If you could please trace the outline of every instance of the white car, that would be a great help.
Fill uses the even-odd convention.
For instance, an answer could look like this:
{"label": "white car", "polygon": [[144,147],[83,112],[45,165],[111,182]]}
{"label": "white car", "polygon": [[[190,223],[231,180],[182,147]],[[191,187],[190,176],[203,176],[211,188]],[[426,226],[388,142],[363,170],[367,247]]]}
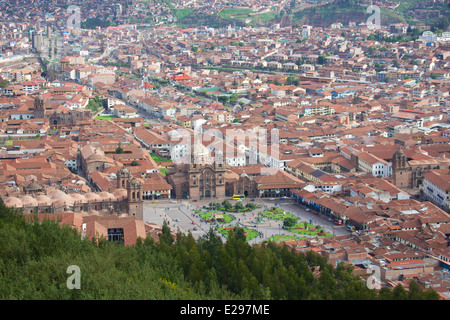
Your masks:
{"label": "white car", "polygon": [[177,201],[175,200],[171,200],[170,203],[177,203]]}

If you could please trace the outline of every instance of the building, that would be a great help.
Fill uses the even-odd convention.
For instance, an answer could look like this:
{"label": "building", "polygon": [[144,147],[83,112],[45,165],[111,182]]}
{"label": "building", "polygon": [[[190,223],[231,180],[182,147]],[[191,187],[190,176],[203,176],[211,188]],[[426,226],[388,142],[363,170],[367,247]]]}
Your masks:
{"label": "building", "polygon": [[229,166],[221,162],[215,161],[211,158],[209,150],[201,143],[193,144],[192,151],[192,156],[187,158],[190,161],[178,162],[175,164],[175,168],[173,172],[167,173],[168,177],[168,181],[173,187],[174,197],[179,198],[199,199],[206,198],[218,198],[225,197],[225,174]]}
{"label": "building", "polygon": [[[392,160],[392,171],[393,183],[398,187],[405,189],[415,189],[417,190],[423,186],[424,178],[423,174],[428,171],[434,169],[450,169],[450,160],[444,157],[436,158],[413,159],[411,153],[409,158],[403,149],[399,148],[394,154]],[[404,149],[409,153],[409,150]]]}
{"label": "building", "polygon": [[427,198],[438,206],[443,209],[449,209],[450,207],[449,193],[450,189],[450,170],[431,170],[424,173],[423,176],[423,191]]}
{"label": "building", "polygon": [[111,192],[106,191],[81,193],[77,192],[72,193],[68,193],[60,189],[50,188],[45,189],[37,183],[33,183],[28,186],[22,195],[6,196],[3,199],[6,206],[14,208],[26,214],[35,213],[39,214],[44,213],[76,212],[93,213],[103,212],[105,214],[125,214],[139,220],[143,220],[143,199],[142,184],[140,180],[132,176],[124,166],[117,174],[117,188]]}

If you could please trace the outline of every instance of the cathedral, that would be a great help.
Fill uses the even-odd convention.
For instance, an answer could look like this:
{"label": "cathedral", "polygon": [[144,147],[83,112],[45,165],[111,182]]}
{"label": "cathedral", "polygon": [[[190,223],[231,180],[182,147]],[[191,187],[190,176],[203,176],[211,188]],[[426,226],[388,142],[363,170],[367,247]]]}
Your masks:
{"label": "cathedral", "polygon": [[53,104],[52,108],[46,108],[44,99],[42,95],[39,94],[35,96],[33,110],[34,114],[34,118],[39,119],[43,119],[48,120],[50,126],[55,127],[62,125],[75,125],[77,121],[81,121],[86,120],[91,118],[91,110],[83,108],[79,108],[72,110],[61,105]]}
{"label": "cathedral", "polygon": [[201,144],[194,144],[192,151],[192,155],[187,163],[179,163],[175,165],[174,171],[168,174],[168,181],[173,187],[173,192],[177,198],[188,198],[192,199],[213,198],[220,198],[225,196],[225,182],[227,170],[229,170],[229,166],[221,162],[214,161],[206,147]]}
{"label": "cathedral", "polygon": [[215,159],[206,147],[201,144],[194,144],[192,148],[192,154],[189,161],[182,163],[176,163],[173,171],[167,173],[167,180],[172,185],[173,191],[172,197],[180,199],[218,199],[230,197],[234,194],[240,194],[250,198],[265,198],[290,197],[292,189],[300,188],[303,184],[301,180],[280,169],[275,169],[274,172],[266,170],[265,165],[256,165],[241,167],[232,167],[225,163],[225,161],[221,161],[220,156]]}
{"label": "cathedral", "polygon": [[117,187],[114,191],[110,192],[67,193],[62,190],[49,187],[45,188],[34,182],[24,188],[22,195],[14,195],[6,196],[3,200],[6,206],[15,208],[26,214],[35,213],[56,213],[69,212],[102,213],[106,215],[111,214],[122,214],[130,216],[134,216],[139,220],[143,220],[143,199],[142,184],[140,180],[132,176],[126,167],[122,167],[117,173]]}
{"label": "cathedral", "polygon": [[398,187],[402,189],[411,191],[420,189],[423,185],[424,178],[423,173],[429,170],[436,169],[450,169],[450,160],[444,156],[437,158],[431,158],[423,159],[416,157],[414,157],[415,151],[406,149],[399,148],[394,154],[392,160],[392,171],[393,183]]}

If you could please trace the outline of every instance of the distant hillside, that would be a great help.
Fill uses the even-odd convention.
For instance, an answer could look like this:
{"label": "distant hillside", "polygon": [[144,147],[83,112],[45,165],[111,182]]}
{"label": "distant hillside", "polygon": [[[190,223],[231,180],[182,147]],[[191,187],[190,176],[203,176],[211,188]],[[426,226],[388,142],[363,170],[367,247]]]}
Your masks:
{"label": "distant hillside", "polygon": [[[348,26],[349,22],[354,22],[359,23],[366,22],[370,14],[366,14],[367,6],[356,4],[355,1],[345,0],[337,0],[329,4],[308,8],[304,10],[295,12],[292,16],[293,23],[304,24],[320,27],[328,27],[333,23],[341,23],[345,26]],[[387,10],[381,9],[381,24],[386,25],[394,23],[404,22],[406,21],[403,15]]]}
{"label": "distant hillside", "polygon": [[[246,25],[257,26],[270,25],[274,23],[279,23],[283,26],[292,25],[301,25],[305,24],[320,27],[328,27],[333,23],[341,23],[346,26],[351,22],[361,23],[366,22],[370,14],[366,14],[367,5],[362,5],[358,2],[354,0],[336,0],[330,3],[309,7],[305,9],[291,13],[270,11],[262,12],[255,12],[251,9],[241,8],[230,8],[224,9],[216,14],[205,14],[193,9],[177,9],[173,10],[177,20],[177,24],[181,27],[189,27],[206,26],[219,28],[231,25],[237,27],[241,27]],[[396,12],[389,10],[381,9],[381,24],[387,25],[394,23],[405,22],[407,19],[405,12]]]}
{"label": "distant hillside", "polygon": [[260,26],[268,24],[272,20],[280,17],[277,13],[270,11],[262,13],[254,12],[250,9],[230,8],[232,9],[225,9],[216,14],[206,14],[190,9],[176,9],[175,14],[178,20],[177,24],[182,27],[192,27],[205,26],[217,28],[222,28],[229,25],[237,27],[242,27],[247,25],[256,26]]}

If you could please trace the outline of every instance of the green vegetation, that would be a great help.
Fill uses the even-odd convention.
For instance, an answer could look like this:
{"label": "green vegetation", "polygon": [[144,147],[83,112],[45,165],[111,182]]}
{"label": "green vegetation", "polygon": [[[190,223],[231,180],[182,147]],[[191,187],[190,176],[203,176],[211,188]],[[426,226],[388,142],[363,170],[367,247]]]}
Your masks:
{"label": "green vegetation", "polygon": [[277,235],[272,237],[271,237],[270,241],[274,242],[274,243],[283,241],[296,240],[300,240],[308,237],[301,237],[293,235]]}
{"label": "green vegetation", "polygon": [[224,9],[222,10],[217,14],[221,17],[225,19],[230,19],[234,18],[239,19],[244,19],[250,17],[250,15],[249,14],[253,12],[253,10],[248,8],[239,8],[233,9],[235,8],[230,8],[228,9]]}
{"label": "green vegetation", "polygon": [[86,105],[86,109],[90,109],[92,112],[94,114],[104,109],[104,103],[97,95],[92,99],[90,99],[87,106]]}
{"label": "green vegetation", "polygon": [[286,212],[276,207],[272,207],[271,209],[264,211],[260,214],[266,218],[276,220],[282,221],[288,218],[294,219],[296,222],[298,218],[289,213],[284,213]]}
{"label": "green vegetation", "polygon": [[153,154],[149,154],[156,163],[167,162],[171,162],[171,159],[170,158],[166,158],[161,156],[157,154],[151,153]]}
{"label": "green vegetation", "polygon": [[242,27],[248,25],[254,26],[261,25],[266,25],[269,21],[274,19],[277,17],[277,13],[272,11],[261,13],[254,13],[252,9],[244,8],[228,8],[222,10],[217,14],[209,14],[197,13],[196,10],[190,9],[179,9],[173,10],[174,14],[177,18],[179,27],[190,27],[207,26],[217,28],[222,28],[230,25],[238,27]]}
{"label": "green vegetation", "polygon": [[122,147],[120,142],[119,142],[117,147],[115,151],[116,154],[123,154],[124,152],[124,151]]}
{"label": "green vegetation", "polygon": [[[179,232],[175,241],[168,226],[164,224],[157,243],[150,236],[144,240],[139,238],[134,246],[126,246],[108,242],[105,238],[83,239],[76,229],[45,219],[41,222],[29,215],[29,220],[15,210],[7,207],[0,200],[0,300],[95,300],[99,299],[158,300],[216,299],[225,300],[237,299],[342,300],[364,299],[368,300],[383,299],[422,300],[427,299],[438,300],[438,294],[433,289],[423,290],[412,280],[408,292],[400,285],[393,290],[384,287],[378,292],[368,288],[359,276],[352,274],[353,266],[340,264],[335,268],[323,257],[311,251],[297,253],[293,250],[269,242],[260,246],[250,246],[246,241],[245,229],[239,228],[229,230],[225,244],[212,228],[205,237],[195,240],[191,234],[186,235]],[[72,265],[79,266],[81,273],[81,290],[71,290],[67,288],[68,268]],[[318,276],[314,275],[314,270],[320,270]]]}
{"label": "green vegetation", "polygon": [[4,88],[8,86],[10,83],[8,80],[1,80],[0,83],[0,88]]}
{"label": "green vegetation", "polygon": [[108,62],[107,65],[110,66],[122,67],[126,67],[130,68],[131,66],[131,64],[129,63],[120,63]]}
{"label": "green vegetation", "polygon": [[166,176],[166,172],[172,169],[170,168],[163,168],[161,169],[160,170],[161,174],[164,176]]}
{"label": "green vegetation", "polygon": [[293,225],[285,226],[285,229],[295,234],[299,234],[307,236],[311,236],[330,237],[334,235],[324,231],[321,226],[314,226],[306,222],[298,222]]}
{"label": "green vegetation", "polygon": [[116,116],[98,116],[94,119],[101,120],[107,120],[111,121],[116,118],[119,118]]}
{"label": "green vegetation", "polygon": [[[259,234],[256,230],[249,228],[242,228],[243,232],[243,234],[245,237],[245,241],[248,242],[254,239],[259,236]],[[241,229],[240,227],[224,226],[218,226],[217,225],[216,230],[227,238],[229,237],[230,232],[234,231],[235,233],[238,228]]]}
{"label": "green vegetation", "polygon": [[[361,5],[355,0],[337,0],[335,1],[324,5],[307,8],[304,10],[298,11],[292,14],[292,19],[295,23],[312,25],[317,26],[328,27],[333,23],[339,22],[346,26],[347,26],[350,21],[358,22],[365,22],[370,15],[366,13],[367,5]],[[394,12],[390,10],[381,9],[380,16],[382,25],[388,25],[394,23],[405,22],[406,20],[404,16],[400,13]]]}
{"label": "green vegetation", "polygon": [[181,20],[190,15],[191,14],[196,11],[196,9],[190,8],[185,8],[181,9],[176,9],[175,11],[175,15],[177,18],[177,20]]}
{"label": "green vegetation", "polygon": [[208,206],[210,210],[220,211],[233,212],[246,212],[251,211],[257,208],[258,207],[256,204],[252,203],[247,203],[244,208],[244,206],[241,201],[236,201],[236,202],[233,207],[229,200],[225,200],[221,203],[217,203],[211,202]]}
{"label": "green vegetation", "polygon": [[[231,221],[235,220],[235,217],[229,214],[225,214],[221,213],[213,212],[198,210],[194,211],[203,219],[210,223],[227,224],[229,224]],[[215,216],[219,215],[223,217],[223,220],[217,220]]]}
{"label": "green vegetation", "polygon": [[103,19],[101,19],[96,17],[94,18],[89,18],[84,21],[81,22],[81,28],[86,29],[95,29],[98,27],[105,28],[111,25],[111,22],[105,18]]}

